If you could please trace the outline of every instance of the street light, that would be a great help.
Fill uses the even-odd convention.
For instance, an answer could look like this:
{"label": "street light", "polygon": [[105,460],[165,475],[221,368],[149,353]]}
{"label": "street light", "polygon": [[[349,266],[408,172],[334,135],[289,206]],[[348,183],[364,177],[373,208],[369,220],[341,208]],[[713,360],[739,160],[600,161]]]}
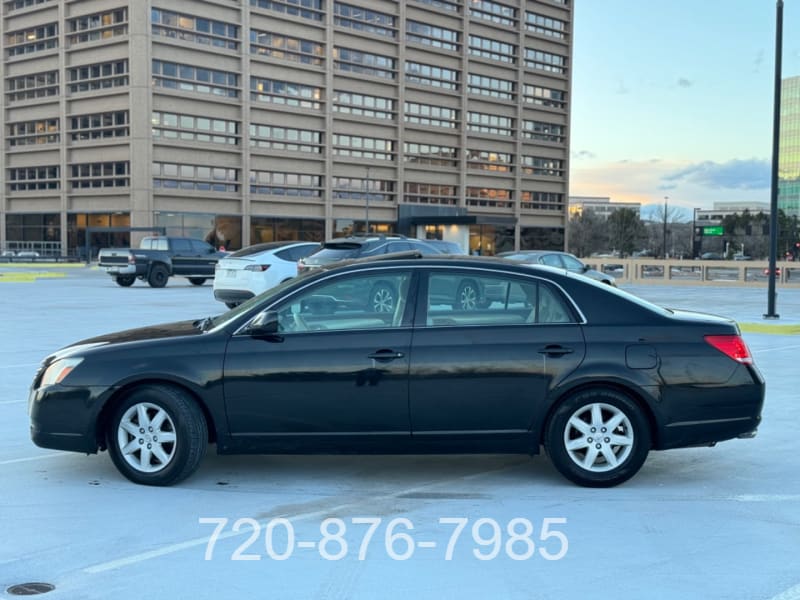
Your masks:
{"label": "street light", "polygon": [[663,229],[663,250],[662,255],[665,260],[667,257],[667,229],[668,207],[668,201],[669,197],[665,195],[664,200],[664,206]]}
{"label": "street light", "polygon": [[366,177],[364,180],[364,186],[363,184],[365,203],[365,234],[369,235],[370,230],[369,219],[369,188],[368,190],[369,183],[370,171],[370,167],[366,167]]}
{"label": "street light", "polygon": [[767,312],[762,316],[766,319],[778,319],[780,315],[776,314],[776,272],[778,233],[778,201],[780,118],[781,96],[782,54],[783,12],[783,0],[777,0],[776,7],[775,65],[774,82],[773,137],[771,183],[770,214],[770,249],[769,256]]}

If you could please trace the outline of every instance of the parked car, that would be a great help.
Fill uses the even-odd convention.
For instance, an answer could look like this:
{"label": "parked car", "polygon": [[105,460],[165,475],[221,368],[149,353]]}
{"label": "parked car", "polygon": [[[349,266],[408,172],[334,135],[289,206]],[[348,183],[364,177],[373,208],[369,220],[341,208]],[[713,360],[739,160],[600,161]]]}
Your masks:
{"label": "parked car", "polygon": [[297,275],[297,265],[299,260],[320,249],[321,245],[316,242],[283,241],[256,244],[235,252],[221,259],[216,266],[213,288],[215,299],[225,303],[230,309],[242,302],[288,279]]}
{"label": "parked car", "polygon": [[[543,445],[556,469],[580,486],[610,486],[626,481],[641,468],[650,450],[702,445],[755,434],[761,418],[765,385],[735,322],[725,318],[658,307],[625,292],[566,271],[486,257],[397,258],[356,262],[322,269],[289,280],[219,316],[142,328],[91,338],[48,355],[35,375],[28,402],[32,440],[41,447],[87,453],[107,450],[119,471],[136,484],[168,485],[186,478],[198,467],[210,441],[220,454],[263,452],[537,453]],[[506,293],[486,307],[466,309],[437,299],[432,291],[456,285],[467,278]],[[372,289],[383,281],[399,291],[391,310],[379,312],[341,297],[349,289]],[[728,468],[739,468],[732,457]]]}
{"label": "parked car", "polygon": [[528,264],[540,264],[568,270],[568,271],[581,274],[611,286],[616,286],[616,280],[612,275],[595,270],[586,265],[573,255],[565,252],[555,251],[550,251],[528,250],[529,251],[507,252],[497,255],[508,259]]}
{"label": "parked car", "polygon": [[464,255],[468,254],[464,250],[458,243],[450,241],[431,239],[425,239],[425,243],[439,250],[442,254],[460,255]]}
{"label": "parked car", "polygon": [[722,254],[715,252],[705,252],[700,255],[700,260],[724,260],[724,256]]}
{"label": "parked car", "polygon": [[298,266],[298,272],[302,272],[345,260],[372,257],[388,254],[416,250],[426,255],[436,255],[446,253],[430,244],[428,240],[421,240],[398,235],[379,235],[377,236],[354,236],[334,238],[324,243],[319,251],[299,261]]}
{"label": "parked car", "polygon": [[145,280],[152,288],[163,288],[171,276],[184,276],[194,285],[203,285],[207,279],[213,278],[217,261],[228,253],[218,251],[212,246],[204,241],[191,238],[156,236],[149,236],[142,239],[139,248],[107,248],[99,250],[98,261],[99,267],[106,270],[119,286],[129,287],[138,279]]}

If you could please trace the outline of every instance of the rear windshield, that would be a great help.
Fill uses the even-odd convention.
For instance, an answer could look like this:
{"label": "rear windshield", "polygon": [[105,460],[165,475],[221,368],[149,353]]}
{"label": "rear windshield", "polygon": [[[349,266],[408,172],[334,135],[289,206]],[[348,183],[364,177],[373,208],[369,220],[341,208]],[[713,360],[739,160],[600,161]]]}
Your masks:
{"label": "rear windshield", "polygon": [[288,243],[280,242],[272,242],[266,243],[252,245],[239,250],[229,255],[229,257],[236,258],[243,257],[273,249],[285,246]]}

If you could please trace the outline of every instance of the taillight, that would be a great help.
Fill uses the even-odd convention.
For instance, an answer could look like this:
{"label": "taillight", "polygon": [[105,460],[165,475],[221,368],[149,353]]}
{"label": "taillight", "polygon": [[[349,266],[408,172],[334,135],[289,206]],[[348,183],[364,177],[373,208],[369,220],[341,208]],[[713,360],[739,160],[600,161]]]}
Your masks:
{"label": "taillight", "polygon": [[247,271],[259,272],[263,272],[267,270],[270,266],[269,264],[262,264],[258,265],[248,265],[243,269]]}
{"label": "taillight", "polygon": [[708,335],[703,337],[706,342],[730,358],[742,364],[752,364],[753,360],[748,347],[740,335]]}

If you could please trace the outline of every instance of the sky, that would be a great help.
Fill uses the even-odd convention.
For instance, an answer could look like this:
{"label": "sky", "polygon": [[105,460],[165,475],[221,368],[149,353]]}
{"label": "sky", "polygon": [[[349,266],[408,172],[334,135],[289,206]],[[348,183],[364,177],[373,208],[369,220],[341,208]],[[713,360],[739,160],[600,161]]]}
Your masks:
{"label": "sky", "polygon": [[[570,196],[601,196],[616,201],[632,201],[663,206],[666,196],[669,206],[690,212],[694,208],[712,208],[714,202],[770,202],[775,61],[776,0],[574,0],[574,29],[571,136]],[[782,77],[800,76],[800,0],[784,0]]]}

